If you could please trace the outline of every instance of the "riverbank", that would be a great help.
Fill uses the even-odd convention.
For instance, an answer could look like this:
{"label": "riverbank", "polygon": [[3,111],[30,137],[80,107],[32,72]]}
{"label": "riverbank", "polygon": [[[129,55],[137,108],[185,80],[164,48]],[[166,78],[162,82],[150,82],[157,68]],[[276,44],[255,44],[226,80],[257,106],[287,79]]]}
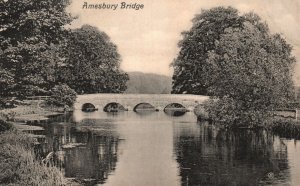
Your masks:
{"label": "riverbank", "polygon": [[27,100],[19,103],[16,108],[14,108],[4,109],[0,110],[0,119],[4,120],[5,121],[9,121],[14,127],[23,131],[24,130],[31,130],[35,127],[28,125],[28,123],[44,121],[48,120],[50,116],[53,116],[63,114],[66,110],[62,107],[58,107],[46,104],[46,102],[42,100]]}
{"label": "riverbank", "polygon": [[63,173],[56,167],[45,163],[39,158],[37,158],[34,152],[34,145],[38,141],[31,135],[21,131],[29,129],[33,130],[32,126],[26,125],[26,121],[46,120],[49,116],[63,113],[64,108],[46,106],[40,101],[29,101],[15,107],[17,108],[0,110],[0,185],[80,185],[64,177]]}
{"label": "riverbank", "polygon": [[6,109],[0,110],[0,117],[10,121],[26,121],[39,120],[43,120],[47,119],[48,116],[61,114],[65,112],[63,107],[58,107],[46,104],[45,101],[41,100],[27,100],[22,102],[15,108]]}
{"label": "riverbank", "polygon": [[[268,124],[267,126],[264,126],[264,128],[273,132],[281,137],[290,138],[300,139],[300,121],[295,118],[299,118],[299,113],[296,112],[296,116],[294,112],[281,112],[274,115],[274,116]],[[200,106],[195,108],[194,113],[196,114],[197,118],[198,121],[205,120],[213,121],[213,119],[209,118],[208,114],[203,107],[204,106]]]}
{"label": "riverbank", "polygon": [[270,127],[273,132],[277,134],[281,137],[290,138],[300,139],[300,122],[295,120],[296,119],[284,119],[280,118],[282,119],[275,119],[273,122],[271,127]]}
{"label": "riverbank", "polygon": [[58,168],[54,166],[48,165],[37,158],[34,152],[34,145],[36,140],[25,133],[17,130],[11,123],[5,122],[4,123],[2,119],[1,124],[2,127],[6,125],[9,130],[0,133],[0,185],[77,185],[73,181],[66,179]]}

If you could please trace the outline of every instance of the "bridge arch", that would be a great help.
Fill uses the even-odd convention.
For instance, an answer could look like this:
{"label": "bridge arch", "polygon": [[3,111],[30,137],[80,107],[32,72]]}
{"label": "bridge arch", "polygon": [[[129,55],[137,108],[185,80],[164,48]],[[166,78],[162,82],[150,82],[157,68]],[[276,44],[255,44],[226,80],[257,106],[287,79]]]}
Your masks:
{"label": "bridge arch", "polygon": [[94,105],[91,103],[84,103],[81,108],[82,111],[91,112],[91,111],[95,111],[96,109],[95,105]]}
{"label": "bridge arch", "polygon": [[115,102],[111,102],[107,104],[106,104],[103,109],[104,112],[116,112],[125,111],[127,110],[124,106],[119,103]]}
{"label": "bridge arch", "polygon": [[133,109],[134,112],[138,112],[139,110],[150,111],[156,111],[156,109],[152,104],[144,102],[137,104]]}

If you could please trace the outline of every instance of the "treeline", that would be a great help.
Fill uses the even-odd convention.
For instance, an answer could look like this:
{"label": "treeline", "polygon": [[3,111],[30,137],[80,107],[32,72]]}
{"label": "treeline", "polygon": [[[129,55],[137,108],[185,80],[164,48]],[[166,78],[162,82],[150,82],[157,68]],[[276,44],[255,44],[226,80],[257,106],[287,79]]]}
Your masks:
{"label": "treeline", "polygon": [[[85,25],[77,29],[67,29],[66,25],[70,25],[75,18],[66,12],[66,8],[70,4],[70,0],[57,0],[53,1],[43,0],[33,0],[29,1],[17,0],[9,0],[5,1],[0,1],[0,97],[11,96],[21,97],[41,95],[50,95],[53,88],[57,91],[61,89],[68,90],[68,88],[75,90],[77,93],[120,92],[125,91],[128,75],[120,70],[120,64],[121,58],[117,50],[116,45],[111,42],[108,35],[94,27]],[[60,85],[64,87],[56,87]]]}
{"label": "treeline", "polygon": [[129,81],[126,82],[127,90],[126,89],[125,93],[149,94],[167,94],[171,93],[172,83],[171,77],[155,74],[150,73],[134,72],[128,72],[129,77]]}

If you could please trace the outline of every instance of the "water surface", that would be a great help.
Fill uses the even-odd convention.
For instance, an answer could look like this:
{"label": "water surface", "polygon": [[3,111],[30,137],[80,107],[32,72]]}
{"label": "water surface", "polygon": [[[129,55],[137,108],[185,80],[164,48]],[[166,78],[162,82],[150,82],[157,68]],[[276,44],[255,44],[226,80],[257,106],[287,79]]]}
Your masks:
{"label": "water surface", "polygon": [[55,151],[55,164],[60,167],[67,177],[75,178],[85,185],[132,186],[153,185],[152,186],[201,185],[300,185],[300,160],[300,145],[298,140],[281,139],[277,136],[264,131],[251,131],[247,130],[229,131],[205,122],[196,122],[196,117],[191,111],[181,116],[173,117],[161,112],[152,112],[144,113],[126,112],[110,114],[99,111],[91,113],[85,113],[78,110],[72,114],[52,118],[48,124],[42,124],[46,129],[43,133],[46,137],[40,140],[42,149],[40,153],[44,157],[48,152]]}

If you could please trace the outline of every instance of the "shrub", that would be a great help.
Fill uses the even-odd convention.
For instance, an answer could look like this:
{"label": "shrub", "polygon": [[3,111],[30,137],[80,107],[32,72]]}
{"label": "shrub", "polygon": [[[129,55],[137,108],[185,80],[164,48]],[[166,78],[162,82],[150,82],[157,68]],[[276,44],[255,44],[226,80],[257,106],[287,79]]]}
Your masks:
{"label": "shrub", "polygon": [[58,106],[63,106],[67,105],[71,107],[74,103],[76,99],[76,92],[67,85],[65,84],[61,84],[54,86],[50,91],[51,97],[47,101],[48,104],[52,104]]}
{"label": "shrub", "polygon": [[197,116],[198,120],[208,120],[210,119],[207,111],[205,110],[204,105],[197,105],[194,110],[195,115]]}
{"label": "shrub", "polygon": [[280,135],[278,136],[289,138],[295,138],[299,139],[300,137],[300,127],[299,123],[296,122],[298,121],[286,119],[276,119],[278,120],[274,120],[274,122],[269,126],[274,133]]}
{"label": "shrub", "polygon": [[49,93],[46,89],[42,88],[38,87],[40,86],[30,85],[24,85],[20,87],[19,86],[18,91],[17,91],[13,94],[20,99],[26,99],[26,97],[31,96],[44,96],[49,94]]}
{"label": "shrub", "polygon": [[5,121],[1,119],[0,120],[0,132],[3,132],[8,130],[13,129],[13,125],[12,124]]}
{"label": "shrub", "polygon": [[269,112],[265,110],[261,110],[254,107],[247,107],[247,109],[243,103],[243,102],[231,98],[225,97],[224,97],[220,99],[211,99],[205,102],[204,105],[205,110],[208,112],[209,118],[210,118],[215,121],[221,122],[228,126],[232,128],[247,127],[253,128],[254,127],[259,127],[268,124],[270,120],[271,112]]}
{"label": "shrub", "polygon": [[12,98],[11,99],[7,98],[0,98],[0,110],[3,109],[11,108],[15,108],[17,106],[15,105],[19,103],[18,102]]}

